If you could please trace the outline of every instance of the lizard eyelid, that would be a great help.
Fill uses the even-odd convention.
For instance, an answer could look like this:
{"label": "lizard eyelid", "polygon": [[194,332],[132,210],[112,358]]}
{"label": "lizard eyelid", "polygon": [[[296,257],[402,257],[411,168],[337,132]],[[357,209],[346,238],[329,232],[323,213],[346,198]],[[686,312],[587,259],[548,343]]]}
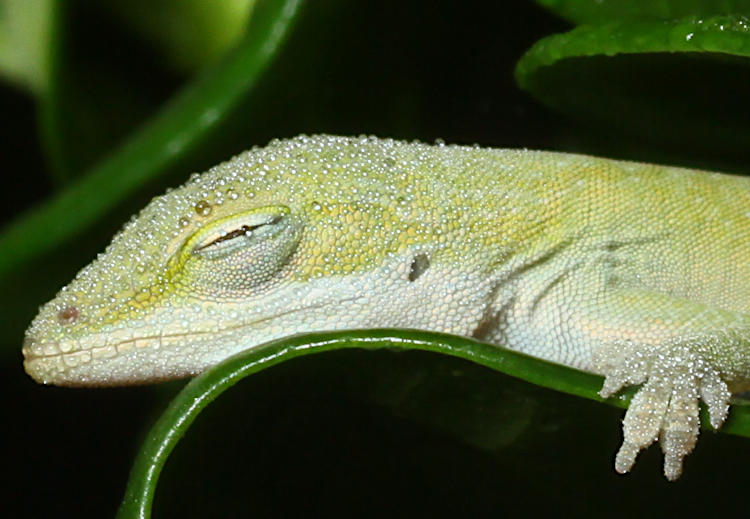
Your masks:
{"label": "lizard eyelid", "polygon": [[242,213],[232,215],[210,223],[189,238],[184,250],[188,255],[192,254],[212,256],[216,253],[224,253],[244,247],[263,238],[269,238],[282,228],[284,217],[289,214],[289,209],[283,206],[266,206]]}
{"label": "lizard eyelid", "polygon": [[276,224],[282,217],[278,216],[267,222],[255,225],[243,225],[230,231],[223,231],[213,240],[195,247],[193,252],[198,252],[211,247],[242,237],[248,238],[252,236],[253,232],[262,226]]}

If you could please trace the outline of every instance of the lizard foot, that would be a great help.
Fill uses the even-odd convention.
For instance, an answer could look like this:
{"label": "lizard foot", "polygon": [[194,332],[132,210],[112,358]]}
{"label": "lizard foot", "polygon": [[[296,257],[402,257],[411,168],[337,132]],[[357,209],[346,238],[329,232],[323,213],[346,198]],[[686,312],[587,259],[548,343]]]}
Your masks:
{"label": "lizard foot", "polygon": [[627,473],[632,467],[639,452],[658,440],[664,455],[664,473],[668,480],[675,480],[681,475],[683,458],[693,450],[699,434],[699,399],[703,400],[707,406],[712,426],[717,429],[725,420],[729,405],[730,393],[726,383],[721,379],[719,372],[698,356],[684,347],[677,346],[659,349],[662,353],[637,351],[632,344],[610,346],[597,354],[596,368],[607,377],[599,394],[605,398],[612,396],[625,386],[643,384],[632,399],[623,421],[623,443],[616,456],[615,468],[618,473]]}

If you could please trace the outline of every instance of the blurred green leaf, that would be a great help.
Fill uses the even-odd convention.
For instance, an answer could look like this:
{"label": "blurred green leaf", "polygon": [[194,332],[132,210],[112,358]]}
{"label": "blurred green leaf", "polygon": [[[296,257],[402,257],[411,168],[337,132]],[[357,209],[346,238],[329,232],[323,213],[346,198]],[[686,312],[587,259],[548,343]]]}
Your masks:
{"label": "blurred green leaf", "polygon": [[750,14],[750,0],[652,0],[648,1],[632,0],[536,0],[539,4],[562,17],[576,24],[597,24],[615,21],[659,19],[666,20],[687,17],[706,17],[739,13]]}
{"label": "blurred green leaf", "polygon": [[59,188],[99,162],[140,125],[152,116],[183,80],[182,74],[194,72],[214,63],[238,42],[246,32],[254,4],[253,0],[234,0],[223,2],[207,2],[200,0],[114,1],[100,3],[58,2],[49,33],[49,83],[39,96],[39,122],[50,175]]}
{"label": "blurred green leaf", "polygon": [[46,88],[49,70],[50,35],[55,16],[55,2],[51,0],[0,0],[0,74],[35,93],[40,93]]}
{"label": "blurred green leaf", "polygon": [[6,276],[17,266],[54,248],[94,223],[99,217],[133,192],[145,182],[157,176],[186,153],[195,149],[226,116],[255,83],[265,67],[278,50],[295,19],[301,0],[269,0],[258,3],[251,18],[247,35],[237,48],[216,66],[206,70],[165,106],[163,110],[108,158],[82,178],[66,188],[51,200],[16,219],[0,233],[0,247],[4,252],[0,259],[0,276]]}
{"label": "blurred green leaf", "polygon": [[[270,367],[297,357],[348,348],[373,349],[421,350],[435,352],[468,360],[534,384],[623,408],[627,406],[633,391],[617,398],[603,399],[597,394],[602,382],[601,377],[530,357],[520,353],[461,337],[429,332],[394,330],[349,330],[337,332],[316,333],[280,339],[237,355],[210,369],[187,384],[152,428],[141,448],[130,475],[125,495],[118,514],[118,519],[150,517],[152,504],[159,476],[170,454],[201,411],[221,394],[244,378]],[[738,401],[721,431],[750,437],[750,406]],[[702,416],[704,427],[709,427],[705,411]]]}
{"label": "blurred green leaf", "polygon": [[212,62],[233,46],[242,35],[252,12],[256,0],[225,0],[221,2],[207,2],[203,0],[113,0],[104,7],[111,9],[145,39],[151,42],[167,59],[170,64],[179,70],[188,71],[195,70]]}
{"label": "blurred green leaf", "polygon": [[668,21],[635,21],[578,27],[567,33],[549,36],[537,42],[517,64],[516,78],[519,85],[547,104],[569,115],[592,122],[600,128],[623,131],[646,139],[709,150],[718,153],[746,155],[750,149],[750,132],[746,121],[750,119],[750,107],[743,102],[750,77],[750,22],[744,16],[732,15],[702,19],[690,18]]}

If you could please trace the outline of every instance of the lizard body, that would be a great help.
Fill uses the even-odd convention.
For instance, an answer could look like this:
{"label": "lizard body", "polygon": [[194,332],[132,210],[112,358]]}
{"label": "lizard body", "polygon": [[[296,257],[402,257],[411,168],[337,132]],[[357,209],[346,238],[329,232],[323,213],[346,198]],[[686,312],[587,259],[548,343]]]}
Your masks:
{"label": "lizard body", "polygon": [[639,451],[658,439],[665,454],[665,475],[675,480],[698,435],[698,403],[705,401],[715,428],[726,418],[730,394],[750,387],[750,178],[560,153],[407,143],[364,137],[303,136],[246,152],[154,200],[119,233],[105,251],[42,309],[27,331],[23,350],[27,372],[40,383],[89,386],[142,383],[196,374],[235,353],[276,338],[306,331],[379,327],[417,328],[466,335],[604,376],[603,396],[613,395],[626,385],[642,384],[624,417],[624,441],[614,464],[620,473],[630,470]]}

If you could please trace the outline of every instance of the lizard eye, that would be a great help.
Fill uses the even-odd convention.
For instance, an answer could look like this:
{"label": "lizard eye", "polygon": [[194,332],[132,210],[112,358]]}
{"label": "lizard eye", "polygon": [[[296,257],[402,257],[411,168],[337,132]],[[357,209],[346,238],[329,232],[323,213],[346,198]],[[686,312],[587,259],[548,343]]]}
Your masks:
{"label": "lizard eye", "polygon": [[265,212],[240,215],[220,220],[211,225],[200,233],[200,238],[193,246],[192,253],[202,255],[206,257],[215,257],[229,253],[238,248],[242,248],[253,242],[269,237],[283,227],[278,225],[285,216],[284,212],[279,211],[275,213]]}
{"label": "lizard eye", "polygon": [[183,247],[178,274],[183,282],[202,292],[213,296],[224,294],[250,295],[249,289],[254,289],[274,278],[287,263],[296,248],[301,235],[301,224],[285,206],[266,206],[250,211],[234,215],[212,222],[189,238]]}

